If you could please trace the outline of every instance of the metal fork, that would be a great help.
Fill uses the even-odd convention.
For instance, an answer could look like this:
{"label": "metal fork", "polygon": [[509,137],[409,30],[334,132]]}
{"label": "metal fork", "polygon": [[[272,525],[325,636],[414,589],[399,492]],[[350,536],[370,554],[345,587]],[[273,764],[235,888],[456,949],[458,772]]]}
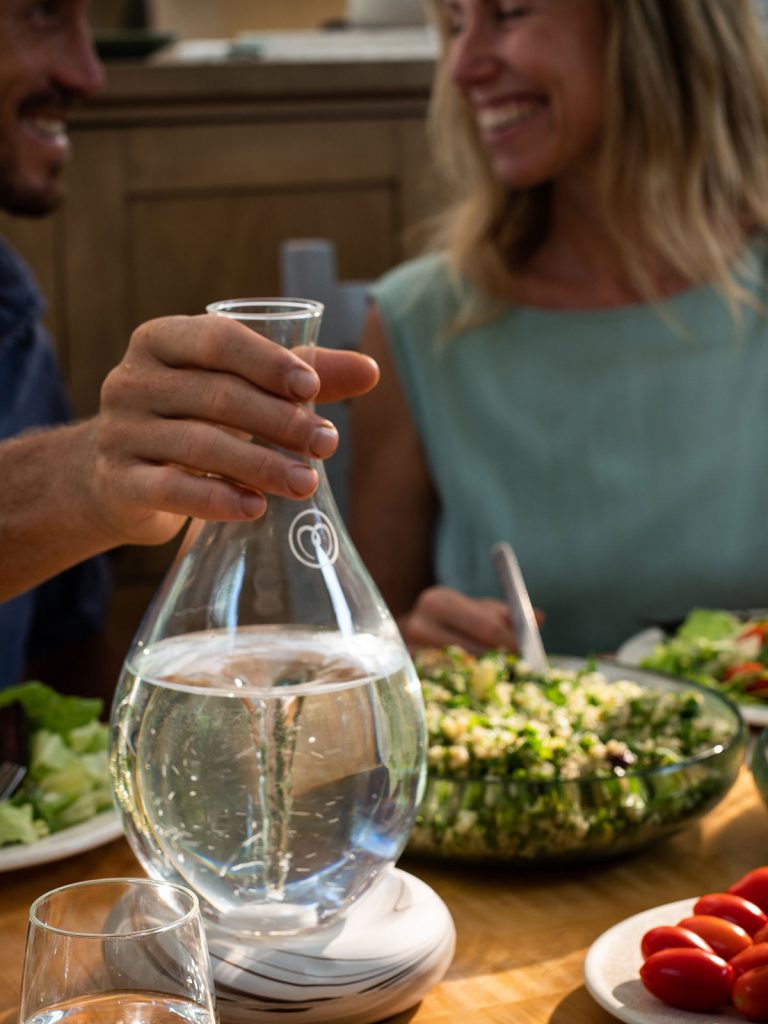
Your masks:
{"label": "metal fork", "polygon": [[0,709],[0,800],[9,798],[17,789],[27,773],[28,751],[28,731],[26,714],[21,704],[15,702]]}
{"label": "metal fork", "polygon": [[9,798],[18,788],[26,774],[27,770],[26,766],[8,761],[0,762],[0,801]]}
{"label": "metal fork", "polygon": [[491,549],[491,559],[509,609],[512,622],[516,632],[519,650],[523,659],[534,672],[544,673],[548,671],[548,662],[535,615],[516,555],[508,543],[499,541]]}

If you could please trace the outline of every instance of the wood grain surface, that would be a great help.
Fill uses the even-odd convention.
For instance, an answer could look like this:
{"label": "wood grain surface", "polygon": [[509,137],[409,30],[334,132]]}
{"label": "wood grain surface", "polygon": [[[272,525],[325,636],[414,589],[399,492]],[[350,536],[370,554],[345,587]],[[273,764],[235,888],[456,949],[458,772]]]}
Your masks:
{"label": "wood grain surface", "polygon": [[[746,871],[768,861],[768,814],[746,768],[719,807],[672,839],[620,861],[588,867],[522,871],[515,868],[481,869],[405,859],[400,865],[426,881],[443,897],[455,919],[458,935],[457,955],[446,977],[415,1009],[392,1020],[400,1024],[608,1024],[615,1019],[596,1005],[583,986],[583,959],[590,943],[611,925],[646,908],[725,887]],[[142,873],[126,843],[121,839],[99,849],[50,865],[0,875],[0,1024],[16,1023],[28,905],[43,891],[81,879]]]}

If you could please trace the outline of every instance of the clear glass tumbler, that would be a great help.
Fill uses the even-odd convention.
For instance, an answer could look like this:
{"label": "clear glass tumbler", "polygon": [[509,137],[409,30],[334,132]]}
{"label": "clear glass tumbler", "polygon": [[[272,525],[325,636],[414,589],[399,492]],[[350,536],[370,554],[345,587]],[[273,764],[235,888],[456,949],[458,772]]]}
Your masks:
{"label": "clear glass tumbler", "polygon": [[19,1021],[24,1024],[216,1024],[215,1001],[210,961],[197,898],[189,889],[171,883],[135,878],[117,878],[81,882],[55,889],[38,898],[30,907]]}

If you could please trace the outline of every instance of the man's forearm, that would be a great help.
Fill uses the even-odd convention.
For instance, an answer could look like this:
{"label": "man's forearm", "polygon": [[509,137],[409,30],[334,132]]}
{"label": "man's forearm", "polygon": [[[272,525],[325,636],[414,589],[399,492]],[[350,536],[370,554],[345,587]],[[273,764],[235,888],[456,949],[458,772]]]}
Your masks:
{"label": "man's forearm", "polygon": [[29,433],[0,443],[0,600],[6,600],[84,559],[116,545],[120,538],[110,536],[88,509],[90,482],[87,478],[88,452],[92,446],[92,420]]}
{"label": "man's forearm", "polygon": [[227,317],[166,317],[140,326],[134,332],[122,362],[109,373],[102,387],[100,412],[92,419],[0,442],[0,602],[87,558],[121,544],[161,545],[177,535],[190,515],[218,521],[250,521],[264,514],[268,495],[306,499],[317,485],[317,474],[306,462],[331,455],[337,443],[336,429],[314,411],[310,402],[340,400],[367,392],[377,382],[377,364],[359,353],[316,349],[313,369],[297,355]]}

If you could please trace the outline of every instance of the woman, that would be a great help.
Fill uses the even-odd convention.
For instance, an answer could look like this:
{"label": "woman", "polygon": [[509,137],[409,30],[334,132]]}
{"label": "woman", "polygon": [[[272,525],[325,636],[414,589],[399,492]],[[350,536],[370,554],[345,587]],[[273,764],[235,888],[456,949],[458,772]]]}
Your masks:
{"label": "woman", "polygon": [[473,650],[514,642],[488,558],[490,544],[505,539],[515,547],[534,602],[544,611],[547,647],[566,653],[606,652],[649,621],[679,618],[694,604],[748,607],[768,602],[768,423],[768,323],[766,315],[768,191],[768,51],[752,0],[434,0],[433,11],[443,39],[431,114],[438,155],[454,194],[428,255],[394,270],[377,285],[362,345],[382,366],[381,386],[354,407],[351,527],[356,542],[411,645],[461,643]]}

